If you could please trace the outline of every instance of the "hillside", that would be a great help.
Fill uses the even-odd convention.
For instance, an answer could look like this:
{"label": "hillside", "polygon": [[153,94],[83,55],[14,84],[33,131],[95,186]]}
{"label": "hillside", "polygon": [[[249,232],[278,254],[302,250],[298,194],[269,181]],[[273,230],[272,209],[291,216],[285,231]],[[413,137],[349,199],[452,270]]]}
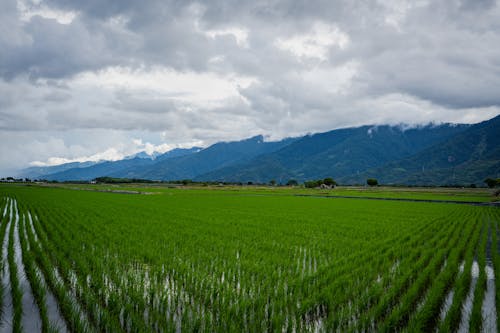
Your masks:
{"label": "hillside", "polygon": [[483,185],[484,179],[489,177],[496,178],[500,177],[500,115],[490,120],[472,126],[466,130],[450,138],[443,143],[439,143],[403,160],[391,162],[379,168],[372,169],[358,176],[347,177],[342,180],[348,182],[362,182],[369,177],[377,177],[382,183],[389,184],[431,185],[438,184],[473,184]]}
{"label": "hillside", "polygon": [[232,142],[221,142],[213,145],[194,154],[166,160],[161,160],[145,167],[138,167],[129,169],[124,172],[117,172],[109,175],[115,177],[146,178],[144,179],[165,180],[191,179],[201,174],[220,168],[245,162],[250,160],[257,156],[278,150],[294,141],[296,139],[287,139],[276,142],[265,142],[262,136],[256,136],[245,140]]}
{"label": "hillside", "polygon": [[260,156],[247,163],[221,169],[196,177],[201,180],[238,181],[268,182],[271,178],[283,183],[290,179],[302,180],[330,177],[339,178],[359,173],[371,168],[382,165],[388,162],[408,157],[438,142],[442,142],[454,135],[467,129],[468,125],[455,125],[446,124],[437,126],[427,126],[405,129],[399,126],[366,126],[335,130],[329,132],[306,136],[284,148],[274,153]]}

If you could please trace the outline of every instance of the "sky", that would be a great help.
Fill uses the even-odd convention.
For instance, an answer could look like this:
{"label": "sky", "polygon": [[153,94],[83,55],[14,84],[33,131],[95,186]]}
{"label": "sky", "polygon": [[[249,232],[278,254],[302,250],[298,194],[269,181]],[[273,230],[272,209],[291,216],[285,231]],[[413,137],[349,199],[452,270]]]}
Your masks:
{"label": "sky", "polygon": [[7,176],[29,165],[51,165],[72,161],[119,159],[139,151],[162,152],[178,147],[207,146],[215,142],[238,140],[260,134],[271,140],[346,127],[373,124],[475,123],[500,115],[500,2],[491,0],[325,1],[294,0],[212,1],[120,0],[0,0],[0,176]]}

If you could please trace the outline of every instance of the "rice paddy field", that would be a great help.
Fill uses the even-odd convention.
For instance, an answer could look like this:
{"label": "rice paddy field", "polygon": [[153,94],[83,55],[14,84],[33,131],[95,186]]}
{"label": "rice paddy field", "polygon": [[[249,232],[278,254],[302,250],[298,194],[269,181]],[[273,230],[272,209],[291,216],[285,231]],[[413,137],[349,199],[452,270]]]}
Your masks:
{"label": "rice paddy field", "polygon": [[[467,204],[362,199],[369,197],[441,200],[451,197],[467,202],[487,202],[490,194],[482,190],[456,192],[452,190],[428,191],[377,190],[369,193],[354,189],[326,193],[320,191],[217,188],[170,189],[157,187],[107,187],[75,185],[57,187],[0,185],[0,256],[1,260],[0,331],[29,332],[398,332],[497,332],[500,299],[500,241],[500,207]],[[343,198],[339,196],[356,196],[360,198]]]}

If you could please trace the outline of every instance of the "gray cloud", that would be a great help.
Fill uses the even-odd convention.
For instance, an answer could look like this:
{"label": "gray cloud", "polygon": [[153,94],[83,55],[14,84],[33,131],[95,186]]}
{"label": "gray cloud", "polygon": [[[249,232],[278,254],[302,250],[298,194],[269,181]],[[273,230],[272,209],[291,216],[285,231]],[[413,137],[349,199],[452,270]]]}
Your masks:
{"label": "gray cloud", "polygon": [[[240,138],[261,133],[275,138],[368,123],[423,123],[431,121],[480,121],[500,113],[500,9],[498,1],[402,1],[302,1],[245,1],[235,4],[226,0],[202,1],[138,1],[2,0],[0,22],[0,136],[21,142],[15,155],[3,144],[1,154],[12,158],[0,161],[0,171],[24,165],[31,160],[97,152],[127,141],[134,132],[153,133],[154,143],[211,142]],[[100,133],[110,131],[121,134],[105,145],[82,139],[79,150],[67,147],[72,133]],[[31,141],[40,154],[28,149]]]}

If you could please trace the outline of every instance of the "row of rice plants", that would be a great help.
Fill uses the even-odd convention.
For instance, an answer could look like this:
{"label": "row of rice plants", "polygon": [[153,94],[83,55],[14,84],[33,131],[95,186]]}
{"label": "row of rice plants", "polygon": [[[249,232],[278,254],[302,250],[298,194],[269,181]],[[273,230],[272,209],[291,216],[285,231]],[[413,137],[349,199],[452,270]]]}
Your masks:
{"label": "row of rice plants", "polygon": [[8,254],[7,256],[9,268],[10,288],[11,289],[13,312],[14,310],[12,328],[14,332],[21,332],[21,322],[23,310],[22,305],[22,291],[20,287],[18,271],[15,259],[14,246],[14,236],[15,228],[19,220],[19,216],[17,208],[16,201],[12,199],[10,208],[11,210],[9,227],[7,238],[8,236]]}
{"label": "row of rice plants", "polygon": [[[410,239],[410,242],[402,242],[398,239],[391,243],[389,249],[382,249],[382,251],[370,253],[371,259],[371,264],[361,264],[355,261],[353,265],[352,275],[347,275],[348,280],[340,284],[332,283],[323,289],[324,297],[331,299],[330,318],[330,324],[332,329],[336,328],[345,330],[349,326],[358,325],[372,326],[373,318],[359,318],[367,311],[370,306],[369,304],[359,304],[364,300],[370,303],[372,302],[362,296],[363,292],[372,297],[372,301],[378,301],[380,296],[386,293],[393,283],[392,281],[400,270],[401,262],[406,262],[408,258],[412,262],[420,256],[420,243],[433,238],[435,242],[442,240],[446,232],[445,230],[441,229],[441,234],[436,232],[431,228],[426,232],[416,233],[417,236]],[[364,281],[356,277],[362,274],[366,274],[369,278]],[[356,273],[356,269],[363,269]],[[376,263],[381,260],[381,264]],[[362,319],[366,322],[361,323]]]}
{"label": "row of rice plants", "polygon": [[411,331],[420,332],[425,331],[429,332],[435,329],[440,320],[441,310],[445,303],[446,297],[453,285],[460,271],[460,266],[464,259],[468,249],[473,247],[475,240],[473,238],[475,230],[480,230],[479,226],[480,222],[472,223],[473,219],[466,217],[464,222],[461,226],[461,230],[457,245],[450,248],[450,252],[446,258],[446,265],[438,275],[433,277],[424,300],[421,307],[417,309],[408,326]]}
{"label": "row of rice plants", "polygon": [[47,284],[56,297],[59,305],[59,307],[70,331],[81,332],[88,332],[92,330],[86,317],[77,301],[64,283],[57,268],[55,267],[47,256],[48,249],[43,249],[40,241],[45,235],[37,235],[35,227],[26,229],[29,243],[30,242],[32,251],[35,255],[37,266],[45,278]]}
{"label": "row of rice plants", "polygon": [[497,316],[497,321],[496,319],[497,326],[497,330],[500,325],[500,210],[496,209],[490,209],[489,219],[493,223],[492,236],[492,249],[491,253],[494,270],[495,282],[495,301]]}
{"label": "row of rice plants", "polygon": [[482,317],[482,305],[486,289],[486,246],[489,232],[488,230],[490,227],[489,223],[483,223],[483,232],[476,251],[476,261],[479,268],[479,275],[477,279],[476,286],[474,292],[474,297],[472,305],[469,323],[468,328],[469,332],[477,333],[482,331],[483,318]]}
{"label": "row of rice plants", "polygon": [[[379,325],[390,315],[390,311],[402,311],[401,302],[409,297],[412,288],[415,288],[416,280],[429,265],[431,261],[437,255],[431,250],[434,248],[441,248],[445,247],[446,242],[449,242],[449,237],[459,230],[460,226],[452,220],[445,220],[433,224],[441,227],[439,229],[430,229],[428,233],[423,232],[418,242],[410,242],[408,247],[403,246],[404,251],[408,254],[399,262],[397,268],[393,274],[389,274],[392,279],[391,283],[374,290],[379,292],[373,296],[373,305],[363,311],[359,323],[358,327],[367,330]],[[413,296],[415,291],[415,289],[413,289]]]}
{"label": "row of rice plants", "polygon": [[416,308],[419,302],[425,294],[428,286],[431,282],[433,277],[439,274],[449,253],[449,249],[457,244],[460,234],[460,229],[454,228],[452,233],[444,237],[442,242],[435,248],[426,248],[422,249],[422,258],[426,258],[426,264],[418,271],[414,271],[414,267],[408,267],[410,274],[405,284],[406,288],[400,289],[405,292],[400,295],[398,301],[392,308],[390,314],[377,325],[381,327],[385,330],[391,329],[400,330],[406,326],[409,318]]}
{"label": "row of rice plants", "polygon": [[[49,223],[41,223],[40,219],[36,218],[33,222],[34,229],[39,240],[39,259],[43,270],[52,270],[53,280],[53,285],[57,286],[55,293],[60,303],[65,304],[63,311],[67,320],[76,325],[73,329],[91,331],[95,330],[100,331],[111,331],[115,330],[119,327],[115,321],[110,321],[106,312],[101,309],[100,304],[93,291],[89,288],[87,284],[83,283],[84,279],[77,275],[76,271],[81,272],[85,278],[88,274],[89,268],[83,265],[80,258],[82,252],[76,252],[69,254],[65,251],[69,242],[75,241],[75,239],[58,238],[46,233],[44,227],[54,227],[58,225],[58,216],[54,215]],[[41,253],[47,253],[46,257]],[[43,256],[45,260],[41,260]]]}

